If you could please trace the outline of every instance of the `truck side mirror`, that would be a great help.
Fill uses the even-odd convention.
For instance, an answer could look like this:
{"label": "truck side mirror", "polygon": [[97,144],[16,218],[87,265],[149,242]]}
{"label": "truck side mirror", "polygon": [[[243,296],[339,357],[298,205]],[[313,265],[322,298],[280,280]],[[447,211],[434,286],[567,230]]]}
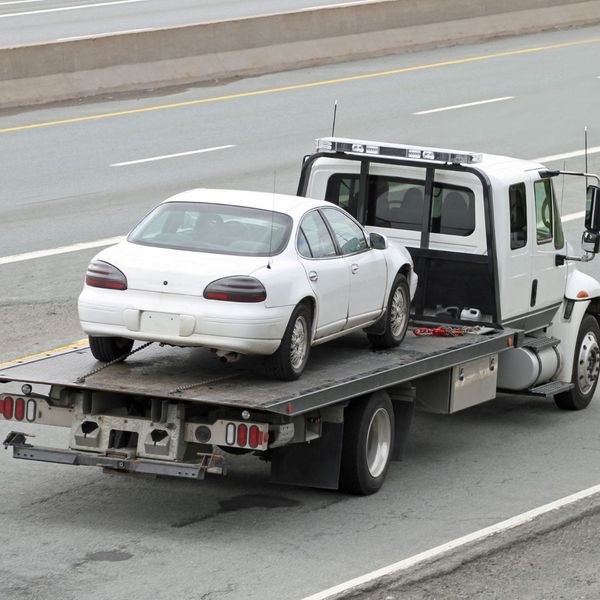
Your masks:
{"label": "truck side mirror", "polygon": [[600,234],[596,232],[588,231],[584,231],[582,238],[582,246],[583,250],[587,253],[591,253],[595,254],[599,252],[600,248]]}
{"label": "truck side mirror", "polygon": [[588,231],[596,233],[600,233],[600,186],[592,184],[587,187],[585,220],[585,226]]}
{"label": "truck side mirror", "polygon": [[387,238],[380,234],[375,232],[371,232],[369,236],[370,246],[375,249],[383,250],[387,249],[388,245]]}

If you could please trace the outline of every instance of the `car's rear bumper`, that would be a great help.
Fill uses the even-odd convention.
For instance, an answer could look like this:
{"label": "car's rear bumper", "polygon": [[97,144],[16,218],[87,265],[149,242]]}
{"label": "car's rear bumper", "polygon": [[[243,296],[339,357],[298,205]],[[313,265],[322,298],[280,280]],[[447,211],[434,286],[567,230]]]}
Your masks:
{"label": "car's rear bumper", "polygon": [[246,354],[272,354],[279,346],[294,306],[286,307],[266,308],[263,303],[229,303],[184,296],[143,294],[133,291],[98,290],[93,288],[85,288],[80,297],[78,307],[81,324],[85,333],[94,336],[114,336],[146,341],[153,341],[182,346],[199,346]]}

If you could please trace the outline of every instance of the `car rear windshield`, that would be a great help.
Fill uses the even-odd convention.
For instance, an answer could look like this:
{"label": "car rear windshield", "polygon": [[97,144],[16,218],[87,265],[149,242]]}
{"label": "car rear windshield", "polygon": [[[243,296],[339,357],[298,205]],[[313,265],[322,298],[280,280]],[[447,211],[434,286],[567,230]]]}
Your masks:
{"label": "car rear windshield", "polygon": [[160,205],[144,218],[141,222],[128,236],[128,242],[151,246],[202,252],[246,256],[267,256],[280,253],[287,244],[292,226],[292,220],[288,215],[273,211],[239,206],[207,203],[169,202]]}

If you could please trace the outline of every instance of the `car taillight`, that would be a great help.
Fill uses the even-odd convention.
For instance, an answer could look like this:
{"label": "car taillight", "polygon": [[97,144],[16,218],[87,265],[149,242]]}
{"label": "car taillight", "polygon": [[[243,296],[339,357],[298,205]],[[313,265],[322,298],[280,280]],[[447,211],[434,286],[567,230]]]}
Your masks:
{"label": "car taillight", "polygon": [[205,289],[203,294],[205,298],[209,299],[236,302],[261,302],[265,300],[267,296],[266,291],[262,283],[253,277],[243,276],[233,276],[220,279],[212,282]]}
{"label": "car taillight", "polygon": [[124,274],[114,266],[106,262],[99,260],[93,260],[89,265],[87,269],[85,283],[90,286],[95,287],[119,290],[127,290],[127,280]]}

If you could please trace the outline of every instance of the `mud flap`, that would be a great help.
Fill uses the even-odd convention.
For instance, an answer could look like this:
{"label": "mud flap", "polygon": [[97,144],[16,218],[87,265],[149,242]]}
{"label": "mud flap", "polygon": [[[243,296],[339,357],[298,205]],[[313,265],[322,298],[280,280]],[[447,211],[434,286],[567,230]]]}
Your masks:
{"label": "mud flap", "polygon": [[343,423],[336,423],[324,422],[322,426],[322,437],[307,443],[292,444],[273,450],[270,482],[280,484],[303,486],[327,489],[338,489],[343,438]]}

